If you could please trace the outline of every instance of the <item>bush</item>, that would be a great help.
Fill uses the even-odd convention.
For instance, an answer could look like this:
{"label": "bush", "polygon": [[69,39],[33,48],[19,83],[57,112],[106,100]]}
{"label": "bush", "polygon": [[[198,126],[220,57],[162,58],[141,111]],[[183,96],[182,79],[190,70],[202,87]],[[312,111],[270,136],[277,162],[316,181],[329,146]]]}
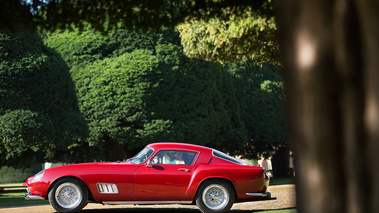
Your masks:
{"label": "bush", "polygon": [[287,141],[286,124],[284,109],[285,96],[284,95],[284,88],[279,67],[267,64],[262,67],[257,66],[253,61],[249,61],[230,64],[226,64],[225,68],[233,75],[235,96],[237,98],[242,116],[242,121],[248,132],[249,139],[245,145],[240,147],[240,152],[243,156],[255,158],[257,154],[268,153],[281,146],[286,145]]}
{"label": "bush", "polygon": [[[220,64],[207,62],[195,59],[189,59],[184,56],[181,46],[175,43],[166,43],[161,39],[155,39],[163,35],[153,35],[146,43],[152,43],[148,49],[136,49],[132,51],[99,60],[90,65],[73,67],[71,71],[76,86],[80,109],[88,122],[90,132],[89,143],[94,146],[102,147],[105,160],[115,160],[123,158],[134,150],[140,148],[153,141],[171,141],[186,142],[212,146],[221,149],[226,148],[226,144],[237,144],[244,141],[244,132],[239,117],[238,107],[234,96],[231,76],[225,72]],[[131,42],[128,39],[125,43]]]}
{"label": "bush", "polygon": [[42,170],[42,164],[33,164],[31,168],[19,168],[4,166],[0,168],[0,182],[1,184],[8,183],[16,183],[25,182],[27,178],[33,175]]}
{"label": "bush", "polygon": [[40,37],[36,34],[31,34],[24,32],[14,33],[0,32],[0,142],[0,161],[15,159],[24,152],[42,150],[46,153],[50,153],[50,158],[56,158],[55,153],[67,150],[69,146],[84,140],[88,132],[86,124],[78,109],[74,86],[67,66],[61,56],[52,49],[44,45]]}

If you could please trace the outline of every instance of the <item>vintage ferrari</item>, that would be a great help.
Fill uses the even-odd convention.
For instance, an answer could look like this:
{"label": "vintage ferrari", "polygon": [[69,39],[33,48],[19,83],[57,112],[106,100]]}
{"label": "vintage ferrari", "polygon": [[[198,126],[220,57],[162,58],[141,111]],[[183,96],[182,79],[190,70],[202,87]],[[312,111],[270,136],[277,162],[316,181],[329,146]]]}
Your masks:
{"label": "vintage ferrari", "polygon": [[180,143],[154,143],[147,146],[134,157],[122,162],[85,163],[62,166],[46,169],[27,179],[26,183],[28,192],[25,196],[26,199],[48,199],[53,208],[59,212],[77,212],[81,210],[90,202],[107,204],[196,204],[202,212],[225,212],[229,211],[234,202],[239,202],[271,198],[271,194],[267,191],[269,180],[263,167],[251,166],[242,161],[214,149],[196,145]]}

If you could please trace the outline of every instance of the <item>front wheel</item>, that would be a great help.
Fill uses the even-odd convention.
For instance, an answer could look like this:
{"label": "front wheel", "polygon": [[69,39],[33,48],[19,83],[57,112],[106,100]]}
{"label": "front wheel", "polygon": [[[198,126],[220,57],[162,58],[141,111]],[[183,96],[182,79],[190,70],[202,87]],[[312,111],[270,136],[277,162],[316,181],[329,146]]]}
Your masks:
{"label": "front wheel", "polygon": [[233,189],[230,184],[222,180],[210,180],[202,184],[200,188],[196,197],[196,203],[200,210],[204,213],[224,213],[229,211],[232,206],[235,199],[235,194]]}
{"label": "front wheel", "polygon": [[64,178],[57,181],[52,187],[48,195],[49,201],[53,208],[59,212],[78,212],[82,210],[87,204],[88,198],[88,192],[86,187],[81,181],[71,178]]}

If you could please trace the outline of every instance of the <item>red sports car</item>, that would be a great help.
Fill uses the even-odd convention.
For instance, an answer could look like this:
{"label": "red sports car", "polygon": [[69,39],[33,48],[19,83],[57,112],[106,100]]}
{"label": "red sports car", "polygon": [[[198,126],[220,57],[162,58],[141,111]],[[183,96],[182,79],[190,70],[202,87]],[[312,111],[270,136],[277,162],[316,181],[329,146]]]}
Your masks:
{"label": "red sports car", "polygon": [[134,157],[124,162],[92,163],[77,164],[57,167],[46,169],[31,177],[26,180],[28,193],[24,198],[29,199],[48,199],[53,208],[59,212],[76,212],[85,207],[88,202],[95,202],[105,204],[196,204],[202,212],[227,212],[232,206],[234,202],[250,201],[256,199],[271,199],[271,194],[267,191],[269,179],[262,167],[251,166],[220,151],[202,146],[179,143],[154,143],[147,146]]}

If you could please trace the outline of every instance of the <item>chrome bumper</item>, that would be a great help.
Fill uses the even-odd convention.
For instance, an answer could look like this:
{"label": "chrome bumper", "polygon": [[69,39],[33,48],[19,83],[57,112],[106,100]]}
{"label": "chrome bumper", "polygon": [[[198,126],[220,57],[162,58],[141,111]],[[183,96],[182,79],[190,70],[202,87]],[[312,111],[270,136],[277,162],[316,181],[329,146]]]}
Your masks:
{"label": "chrome bumper", "polygon": [[27,194],[25,194],[25,200],[43,200],[46,198],[36,195],[31,195],[28,187],[26,188]]}
{"label": "chrome bumper", "polygon": [[44,200],[44,197],[39,196],[35,195],[25,194],[25,200]]}
{"label": "chrome bumper", "polygon": [[260,197],[265,199],[269,199],[271,198],[271,194],[270,192],[267,192],[263,193],[246,193],[246,195],[256,197]]}

